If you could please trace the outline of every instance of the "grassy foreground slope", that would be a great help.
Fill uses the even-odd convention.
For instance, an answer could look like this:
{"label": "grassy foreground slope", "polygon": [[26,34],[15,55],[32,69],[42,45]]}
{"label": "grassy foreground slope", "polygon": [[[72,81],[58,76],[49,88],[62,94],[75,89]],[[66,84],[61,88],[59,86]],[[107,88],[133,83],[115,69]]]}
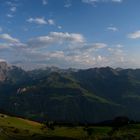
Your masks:
{"label": "grassy foreground slope", "polygon": [[36,134],[38,135],[42,135],[43,134],[41,128],[41,124],[40,124],[36,122],[31,121],[22,119],[21,118],[13,117],[1,114],[0,115],[0,140],[19,139],[23,139],[27,138],[27,139]]}
{"label": "grassy foreground slope", "polygon": [[15,117],[8,116],[6,115],[0,114],[0,140],[33,140],[31,139],[36,140],[139,140],[140,138],[140,132],[139,134],[140,129],[140,125],[138,124],[132,124],[117,128],[113,129],[115,128],[105,126],[103,127],[96,126],[84,127],[80,126],[74,127],[63,127],[55,126],[53,130],[46,127],[42,124],[35,122],[19,118]]}

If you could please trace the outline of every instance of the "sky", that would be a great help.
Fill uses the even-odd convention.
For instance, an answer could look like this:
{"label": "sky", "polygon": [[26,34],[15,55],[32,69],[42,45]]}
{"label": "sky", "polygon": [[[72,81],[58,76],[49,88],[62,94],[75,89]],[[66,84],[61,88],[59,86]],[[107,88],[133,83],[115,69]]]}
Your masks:
{"label": "sky", "polygon": [[140,68],[140,54],[139,56],[140,48],[140,0],[0,0],[0,61],[5,61],[10,64],[19,66],[27,70],[51,66],[54,66],[62,68],[78,68],[82,69],[94,67],[104,67],[108,66],[116,68],[118,67],[127,68]]}

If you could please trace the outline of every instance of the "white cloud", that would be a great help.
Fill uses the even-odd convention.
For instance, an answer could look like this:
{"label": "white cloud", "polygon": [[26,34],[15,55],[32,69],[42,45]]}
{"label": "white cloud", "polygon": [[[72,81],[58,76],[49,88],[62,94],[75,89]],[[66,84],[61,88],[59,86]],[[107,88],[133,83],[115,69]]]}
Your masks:
{"label": "white cloud", "polygon": [[140,30],[137,31],[132,33],[131,32],[128,36],[128,38],[135,39],[140,39]]}
{"label": "white cloud", "polygon": [[119,48],[123,48],[124,46],[120,44],[117,44],[116,47]]}
{"label": "white cloud", "polygon": [[97,58],[98,61],[104,61],[104,57],[103,57],[100,55],[98,55]]}
{"label": "white cloud", "polygon": [[43,25],[48,23],[47,22],[43,17],[38,17],[36,18],[31,18],[27,19],[27,22],[32,23]]}
{"label": "white cloud", "polygon": [[55,39],[49,36],[41,36],[39,37],[33,38],[28,41],[28,45],[31,47],[38,47],[36,48],[41,47],[47,47],[51,44],[55,43],[57,41],[53,40]]}
{"label": "white cloud", "polygon": [[122,0],[82,0],[83,3],[92,4],[93,5],[99,2],[109,2],[120,3],[124,1]]}
{"label": "white cloud", "polygon": [[42,4],[45,5],[49,4],[48,3],[48,1],[46,0],[42,0]]}
{"label": "white cloud", "polygon": [[81,43],[73,45],[74,44],[70,45],[69,46],[69,47],[64,50],[68,53],[66,54],[70,56],[77,55],[81,55],[86,53],[87,54],[92,56],[94,53],[97,53],[101,51],[106,49],[108,45],[104,43],[90,43],[85,42]]}
{"label": "white cloud", "polygon": [[112,0],[112,2],[116,2],[120,3],[124,0]]}
{"label": "white cloud", "polygon": [[108,48],[109,54],[108,52],[109,59],[108,57],[109,62],[108,60],[108,66],[114,67],[118,67],[129,68],[130,64],[133,68],[134,64],[132,64],[131,58],[128,56],[127,55],[123,49],[118,47],[116,46],[118,45],[114,45],[117,47],[112,47]]}
{"label": "white cloud", "polygon": [[0,62],[8,62],[6,60],[2,59],[0,59]]}
{"label": "white cloud", "polygon": [[117,32],[118,30],[118,28],[116,27],[110,26],[106,28],[108,29],[106,30],[114,31],[112,32]]}
{"label": "white cloud", "polygon": [[107,47],[107,44],[103,43],[95,43],[94,42],[93,47],[97,49],[101,49]]}
{"label": "white cloud", "polygon": [[17,8],[15,7],[11,7],[10,10],[12,12],[16,12]]}
{"label": "white cloud", "polygon": [[98,2],[100,1],[98,0],[82,0],[83,3],[92,4],[93,5]]}
{"label": "white cloud", "polygon": [[50,36],[56,39],[57,40],[63,40],[73,42],[81,43],[85,41],[85,39],[82,34],[73,33],[69,33],[65,32],[66,33],[60,32],[52,32],[51,31]]}
{"label": "white cloud", "polygon": [[58,25],[60,26],[57,26],[58,29],[62,29],[62,26]]}
{"label": "white cloud", "polygon": [[51,53],[49,53],[46,55],[50,57],[47,58],[51,59],[49,58],[60,58],[58,59],[63,58],[64,60],[65,55],[63,51],[55,51]]}
{"label": "white cloud", "polygon": [[55,25],[55,21],[52,19],[50,19],[46,20],[45,18],[41,17],[37,17],[35,18],[31,18],[27,19],[27,22],[32,23],[38,24],[41,25],[47,25],[45,24],[51,25]]}
{"label": "white cloud", "polygon": [[[124,61],[125,54],[123,50],[121,49],[123,48],[118,48],[117,46],[112,48],[110,48],[112,47],[108,48],[109,53],[110,51],[110,56],[112,56],[113,63],[114,62],[118,61],[118,60],[122,62],[123,59]],[[113,56],[114,56],[114,57],[113,58]]]}
{"label": "white cloud", "polygon": [[75,43],[80,43],[84,42],[84,38],[81,34],[71,33],[55,32],[49,32],[51,33],[47,36],[42,36],[34,38],[29,40],[28,44],[30,45],[28,46],[37,47],[46,47],[50,45],[54,44],[58,43],[56,44],[61,44],[66,42]]}
{"label": "white cloud", "polygon": [[20,41],[18,39],[14,38],[8,34],[0,34],[0,40],[2,40],[12,43],[19,43]]}
{"label": "white cloud", "polygon": [[6,16],[10,18],[13,18],[15,16],[11,14],[7,14]]}
{"label": "white cloud", "polygon": [[0,50],[5,50],[10,49],[9,44],[10,43],[0,43]]}
{"label": "white cloud", "polygon": [[51,25],[55,25],[55,23],[53,19],[48,19],[48,24]]}
{"label": "white cloud", "polygon": [[12,1],[8,0],[10,1],[6,1],[5,4],[11,7],[16,7],[20,4],[18,2],[20,1],[17,0],[13,1],[15,0]]}

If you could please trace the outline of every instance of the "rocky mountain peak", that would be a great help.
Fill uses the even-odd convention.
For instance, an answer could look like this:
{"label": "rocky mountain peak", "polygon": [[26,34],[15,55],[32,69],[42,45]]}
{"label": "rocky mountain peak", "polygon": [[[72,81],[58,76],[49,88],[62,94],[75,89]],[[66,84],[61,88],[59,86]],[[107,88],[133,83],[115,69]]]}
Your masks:
{"label": "rocky mountain peak", "polygon": [[0,61],[0,81],[4,81],[6,79],[6,75],[8,70],[8,64],[6,62],[2,61],[1,63]]}

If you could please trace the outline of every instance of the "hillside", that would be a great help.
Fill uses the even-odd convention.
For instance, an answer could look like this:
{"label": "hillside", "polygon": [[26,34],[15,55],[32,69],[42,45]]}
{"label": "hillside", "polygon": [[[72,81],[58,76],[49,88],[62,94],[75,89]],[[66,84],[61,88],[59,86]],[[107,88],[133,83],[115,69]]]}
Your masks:
{"label": "hillside", "polygon": [[27,139],[31,138],[35,134],[39,135],[38,136],[42,135],[42,133],[43,133],[41,129],[40,129],[42,125],[36,122],[31,121],[22,119],[21,118],[13,117],[3,114],[0,114],[0,140],[10,140],[14,139],[16,140],[21,139],[21,140],[26,138]]}
{"label": "hillside", "polygon": [[95,68],[83,70],[68,69],[64,70],[55,67],[30,71],[25,71],[20,68],[13,66],[6,66],[2,64],[0,68],[1,70],[6,72],[1,75],[5,77],[0,83],[0,110],[7,113],[12,114],[39,121],[44,121],[48,120],[50,121],[75,122],[98,122],[111,119],[117,116],[127,116],[134,120],[140,120],[140,114],[139,110],[140,102],[140,69],[132,70],[134,69],[114,69],[109,67],[101,68]]}
{"label": "hillside", "polygon": [[[70,132],[64,127],[58,130],[57,129],[54,135],[52,130],[48,128],[43,124],[40,124],[40,123],[28,120],[16,117],[12,117],[4,114],[0,114],[0,140],[33,140],[31,139],[38,140],[53,140],[57,139],[66,140],[72,140],[76,139],[75,135],[73,136],[70,135],[71,132],[73,133],[77,134],[76,135],[81,133],[78,132],[79,130],[75,133],[73,128],[72,132],[71,130]],[[67,133],[67,135],[60,131],[66,129]],[[80,135],[78,136],[82,137]]]}
{"label": "hillside", "polygon": [[0,114],[0,140],[33,140],[81,140],[107,140],[111,140],[109,139],[118,140],[125,140],[129,139],[138,140],[140,137],[139,131],[140,129],[140,125],[138,124],[131,124],[118,127],[102,126],[97,126],[93,125],[87,126],[81,126],[75,125],[71,126],[55,125],[54,124],[53,129],[48,127],[44,124],[42,124],[32,121],[24,119],[17,117],[13,117],[8,115],[2,114]]}

